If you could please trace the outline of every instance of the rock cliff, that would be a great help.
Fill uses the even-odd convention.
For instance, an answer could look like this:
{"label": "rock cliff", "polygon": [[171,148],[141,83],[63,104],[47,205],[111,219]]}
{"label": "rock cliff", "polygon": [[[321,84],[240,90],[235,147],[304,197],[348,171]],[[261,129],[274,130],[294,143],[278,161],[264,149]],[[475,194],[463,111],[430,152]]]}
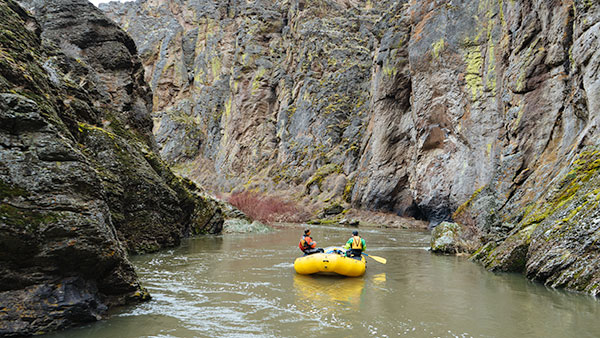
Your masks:
{"label": "rock cliff", "polygon": [[599,275],[596,240],[600,230],[596,208],[599,197],[596,178],[598,146],[600,6],[595,1],[571,0],[388,1],[334,0],[229,1],[223,2],[150,0],[100,6],[104,11],[133,37],[139,47],[148,80],[154,92],[154,130],[162,156],[190,179],[209,184],[216,190],[255,189],[266,191],[293,191],[308,202],[342,201],[364,209],[385,210],[430,220],[432,225],[451,218],[479,233],[484,248],[475,256],[491,269],[518,271],[549,285],[598,294]]}
{"label": "rock cliff", "polygon": [[155,153],[156,145],[151,132],[151,93],[143,78],[143,70],[133,40],[89,2],[82,0],[24,1],[0,0],[0,168],[0,336],[37,334],[95,320],[104,315],[109,307],[148,299],[148,294],[139,284],[136,274],[127,257],[127,252],[146,252],[177,244],[182,237],[195,233],[220,231],[222,224],[221,211],[200,195],[201,191],[190,182],[176,177]]}

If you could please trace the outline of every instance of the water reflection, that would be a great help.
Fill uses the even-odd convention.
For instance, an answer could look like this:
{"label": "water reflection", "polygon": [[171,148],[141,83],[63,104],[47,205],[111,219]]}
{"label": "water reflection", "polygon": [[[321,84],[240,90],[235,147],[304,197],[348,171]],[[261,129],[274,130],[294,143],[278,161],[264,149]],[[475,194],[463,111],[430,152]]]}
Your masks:
{"label": "water reflection", "polygon": [[294,277],[294,286],[297,297],[297,306],[302,309],[308,306],[310,307],[335,308],[336,305],[344,304],[349,306],[358,307],[360,304],[364,288],[365,282],[362,277],[354,278],[331,276],[322,276],[302,275],[296,274]]}
{"label": "water reflection", "polygon": [[372,278],[373,283],[378,286],[382,287],[385,286],[386,280],[386,274],[384,273],[381,273],[374,275]]}

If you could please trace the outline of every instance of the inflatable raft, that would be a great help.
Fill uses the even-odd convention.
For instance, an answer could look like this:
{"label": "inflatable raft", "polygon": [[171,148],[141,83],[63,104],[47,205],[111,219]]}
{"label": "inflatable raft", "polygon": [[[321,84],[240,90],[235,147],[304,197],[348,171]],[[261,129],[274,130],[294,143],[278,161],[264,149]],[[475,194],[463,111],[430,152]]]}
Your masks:
{"label": "inflatable raft", "polygon": [[303,256],[296,259],[294,263],[294,268],[297,273],[302,275],[317,274],[336,274],[351,277],[357,277],[363,275],[366,269],[366,261],[363,255],[360,260],[354,258],[346,257],[344,249],[337,247],[329,247],[331,248],[326,248],[324,253],[319,253]]}

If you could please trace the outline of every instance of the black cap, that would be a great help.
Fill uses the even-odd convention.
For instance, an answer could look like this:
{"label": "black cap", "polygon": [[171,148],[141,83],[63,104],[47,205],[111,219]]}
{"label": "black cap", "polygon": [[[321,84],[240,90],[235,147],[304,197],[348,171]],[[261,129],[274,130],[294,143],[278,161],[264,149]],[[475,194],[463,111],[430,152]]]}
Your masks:
{"label": "black cap", "polygon": [[356,230],[355,230],[351,233],[355,236],[359,235],[358,234],[358,231]]}
{"label": "black cap", "polygon": [[304,232],[304,234],[308,234],[310,231],[310,229],[305,229]]}

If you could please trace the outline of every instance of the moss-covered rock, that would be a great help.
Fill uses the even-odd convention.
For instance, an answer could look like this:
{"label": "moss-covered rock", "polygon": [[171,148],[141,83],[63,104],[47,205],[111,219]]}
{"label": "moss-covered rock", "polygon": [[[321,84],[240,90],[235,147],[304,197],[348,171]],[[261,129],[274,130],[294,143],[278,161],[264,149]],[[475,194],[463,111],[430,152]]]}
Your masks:
{"label": "moss-covered rock", "polygon": [[430,246],[431,251],[435,253],[447,254],[468,253],[472,252],[474,246],[465,236],[466,231],[463,226],[456,223],[442,222],[433,229],[431,237]]}
{"label": "moss-covered rock", "polygon": [[571,166],[569,171],[559,178],[548,192],[535,203],[519,213],[520,220],[503,241],[492,247],[488,245],[475,254],[474,258],[480,261],[491,270],[525,272],[529,277],[555,287],[564,287],[597,295],[597,286],[600,282],[600,271],[597,263],[596,242],[600,228],[600,222],[596,222],[598,215],[597,207],[600,200],[600,181],[597,174],[600,169],[600,151],[594,146],[581,152]]}
{"label": "moss-covered rock", "polygon": [[198,233],[219,233],[222,225],[219,207],[200,195],[198,187],[178,177],[155,155],[156,147],[151,131],[151,99],[133,41],[90,3],[84,0],[36,1],[21,1],[30,11],[24,10],[13,0],[2,0],[0,6],[0,184],[0,336],[16,336],[38,334],[100,319],[110,307],[150,299],[147,292],[140,284],[126,252],[149,252],[177,244],[182,237]]}

